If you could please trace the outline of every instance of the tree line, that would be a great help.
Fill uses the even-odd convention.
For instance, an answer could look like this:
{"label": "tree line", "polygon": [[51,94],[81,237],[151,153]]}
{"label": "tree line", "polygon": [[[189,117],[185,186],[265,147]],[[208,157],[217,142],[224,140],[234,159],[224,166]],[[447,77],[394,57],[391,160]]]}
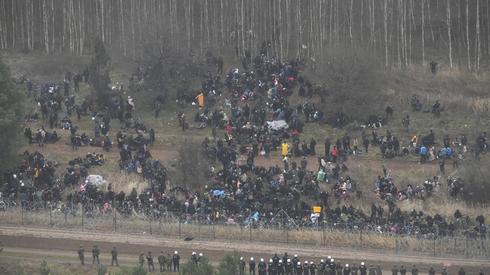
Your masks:
{"label": "tree line", "polygon": [[268,53],[283,59],[300,57],[314,62],[324,57],[332,47],[359,47],[370,51],[384,61],[386,67],[402,68],[417,64],[428,64],[432,59],[447,66],[465,68],[477,71],[486,64],[490,55],[490,0],[203,0],[199,1],[189,0],[0,0],[0,48],[57,53],[85,54],[93,49],[94,38],[98,37],[113,50],[119,51],[122,55],[137,59],[143,56],[147,48],[163,50],[169,48],[186,54],[203,55],[209,51],[220,54],[229,51],[241,57],[255,55],[262,49],[267,49]]}

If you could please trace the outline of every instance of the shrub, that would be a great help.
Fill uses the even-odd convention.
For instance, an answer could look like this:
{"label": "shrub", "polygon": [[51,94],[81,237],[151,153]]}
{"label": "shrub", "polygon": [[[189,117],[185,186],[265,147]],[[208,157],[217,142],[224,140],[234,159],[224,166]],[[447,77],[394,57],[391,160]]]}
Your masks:
{"label": "shrub", "polygon": [[357,49],[335,48],[329,52],[326,58],[322,61],[320,73],[324,82],[324,86],[327,87],[326,109],[325,111],[328,117],[333,117],[340,112],[347,114],[348,120],[355,120],[364,122],[368,116],[383,114],[385,106],[381,105],[387,100],[383,99],[382,90],[384,86],[384,75],[383,68],[378,59],[374,56],[361,49]]}
{"label": "shrub", "polygon": [[227,254],[221,261],[217,270],[217,275],[229,275],[240,274],[240,258],[237,252],[232,253],[234,254]]}
{"label": "shrub", "polygon": [[44,260],[43,260],[39,269],[39,271],[40,275],[49,275],[50,273],[50,269],[46,261]]}

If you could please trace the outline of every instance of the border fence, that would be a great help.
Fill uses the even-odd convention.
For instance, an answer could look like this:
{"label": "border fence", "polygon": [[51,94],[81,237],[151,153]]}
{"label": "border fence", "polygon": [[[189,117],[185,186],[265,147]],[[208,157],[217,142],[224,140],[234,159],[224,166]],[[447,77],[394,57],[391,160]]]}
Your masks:
{"label": "border fence", "polygon": [[486,236],[472,237],[437,237],[432,236],[418,237],[358,230],[340,230],[324,226],[295,228],[271,226],[246,226],[223,223],[213,223],[207,220],[201,220],[197,217],[188,218],[184,220],[168,215],[157,218],[149,218],[135,214],[125,216],[116,211],[110,211],[105,214],[99,212],[94,213],[82,213],[81,208],[63,212],[57,209],[25,210],[21,207],[13,207],[0,212],[0,225],[18,225],[104,233],[115,232],[120,234],[137,235],[143,234],[181,239],[190,238],[197,240],[216,240],[284,244],[295,246],[302,246],[330,248],[342,248],[355,249],[388,254],[411,255],[422,255],[438,257],[452,257],[490,259],[490,242]]}

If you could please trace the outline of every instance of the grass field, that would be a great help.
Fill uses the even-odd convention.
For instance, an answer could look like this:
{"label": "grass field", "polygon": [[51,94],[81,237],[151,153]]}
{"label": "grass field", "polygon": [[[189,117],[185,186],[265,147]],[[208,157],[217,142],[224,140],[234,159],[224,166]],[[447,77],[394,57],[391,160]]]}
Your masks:
{"label": "grass field", "polygon": [[[489,91],[490,79],[487,74],[476,75],[467,73],[442,71],[436,76],[429,74],[423,68],[412,68],[402,72],[387,72],[388,83],[382,92],[387,104],[394,106],[395,112],[387,127],[405,146],[414,134],[421,135],[428,133],[430,128],[435,131],[437,139],[448,133],[452,138],[464,133],[472,144],[478,132],[490,129],[490,95]],[[382,202],[371,192],[373,180],[381,172],[381,165],[385,164],[393,173],[396,183],[405,186],[409,184],[419,184],[428,178],[439,174],[437,166],[433,164],[419,165],[415,157],[391,160],[382,160],[378,148],[373,148],[368,154],[351,158],[347,163],[349,169],[347,173],[357,180],[364,196],[360,201],[354,198],[341,201],[333,201],[334,205],[353,205],[368,211],[372,202]],[[178,126],[176,112],[184,111],[189,119],[199,110],[192,106],[182,109],[172,102],[166,104],[163,111],[158,119],[154,118],[150,107],[143,105],[151,100],[147,93],[131,94],[136,100],[136,116],[142,119],[149,128],[155,128],[157,139],[151,153],[172,167],[176,157],[176,150],[184,137],[198,141],[211,134],[209,129],[199,130],[194,128],[183,133]],[[27,55],[12,53],[4,53],[3,58],[10,67],[15,77],[24,74],[36,81],[61,81],[65,71],[79,72],[88,64],[90,57]],[[397,204],[403,210],[422,210],[433,214],[438,213],[451,216],[457,208],[464,213],[473,217],[483,213],[489,220],[490,214],[486,205],[475,205],[448,199],[445,190],[445,175],[442,179],[443,184],[435,196],[429,200],[411,202],[405,201]],[[128,192],[134,187],[141,190],[146,185],[139,177],[122,175],[117,166],[118,154],[114,151],[106,154],[106,165],[92,169],[91,173],[101,174],[114,185],[114,190]],[[332,140],[342,136],[347,130],[353,136],[360,136],[359,124],[355,122],[342,129],[337,129],[327,125],[307,124],[302,139],[310,140],[313,136],[318,142],[317,152],[323,152],[323,141],[327,136]],[[101,151],[94,148],[82,148],[76,152],[71,151],[68,145],[61,147],[54,145],[42,149],[35,146],[25,147],[21,149],[39,150],[49,158],[59,162],[61,172],[68,161],[89,151]],[[128,87],[129,76],[136,70],[137,64],[133,61],[113,59],[111,75],[113,83],[121,83]],[[422,112],[414,113],[410,111],[409,100],[412,94],[417,94],[427,109],[437,98],[446,109],[440,117],[435,117],[431,114]],[[93,133],[91,118],[83,117],[74,123],[80,127],[80,132]],[[91,93],[91,87],[82,83],[81,92],[77,96],[78,101]],[[276,152],[271,159],[257,160],[264,164],[280,164],[280,158]],[[408,113],[412,119],[408,132],[402,127],[401,120]],[[39,112],[35,103],[31,99],[25,104],[27,112]],[[111,140],[115,140],[115,135],[120,126],[118,120],[112,120]],[[307,70],[305,74],[313,80],[321,81],[321,74]],[[61,144],[68,144],[69,132],[60,131],[62,137]],[[457,176],[460,171],[449,167],[447,175]],[[38,122],[25,124],[35,130],[42,125]],[[290,102],[303,102],[297,95],[293,95]],[[481,162],[483,166],[490,163],[489,157],[485,156]],[[200,82],[196,80],[191,86],[197,90]],[[309,161],[313,168],[316,164],[315,157]],[[227,61],[225,67],[230,68],[234,62]],[[385,128],[378,131],[384,135]],[[172,185],[180,184],[171,180]]]}

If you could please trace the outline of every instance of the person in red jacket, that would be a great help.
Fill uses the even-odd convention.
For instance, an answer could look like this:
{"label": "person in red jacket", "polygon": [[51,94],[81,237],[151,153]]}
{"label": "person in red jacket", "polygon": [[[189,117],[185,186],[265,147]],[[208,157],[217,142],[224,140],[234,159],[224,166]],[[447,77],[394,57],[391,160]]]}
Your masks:
{"label": "person in red jacket", "polygon": [[334,162],[336,162],[338,154],[337,148],[335,145],[331,151],[331,155]]}

